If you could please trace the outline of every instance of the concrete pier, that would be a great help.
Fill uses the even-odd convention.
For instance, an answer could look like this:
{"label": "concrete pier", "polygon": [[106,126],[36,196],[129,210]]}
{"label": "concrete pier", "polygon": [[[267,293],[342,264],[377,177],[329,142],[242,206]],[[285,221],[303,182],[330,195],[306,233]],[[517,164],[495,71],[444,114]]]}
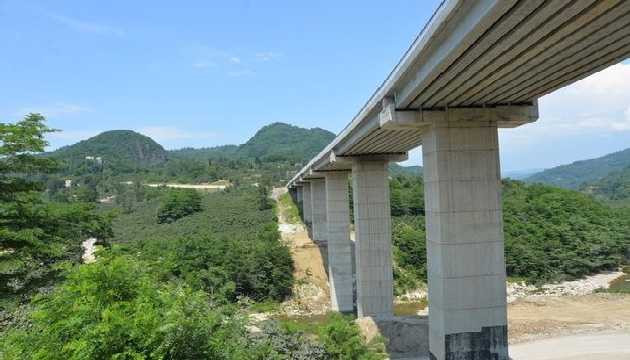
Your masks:
{"label": "concrete pier", "polygon": [[331,307],[333,311],[348,313],[353,312],[354,292],[352,257],[352,243],[350,239],[350,226],[348,180],[348,171],[328,172],[325,179],[328,234],[328,273],[330,288]]}
{"label": "concrete pier", "polygon": [[358,160],[352,166],[355,237],[356,271],[357,313],[358,318],[370,316],[375,317],[393,317],[393,276],[391,230],[391,222],[388,161],[364,161]]}
{"label": "concrete pier", "polygon": [[302,183],[302,193],[303,203],[302,201],[303,220],[309,230],[309,234],[311,232],[313,219],[312,212],[312,208],[311,183]]}
{"label": "concrete pier", "polygon": [[422,136],[425,195],[429,313],[429,339],[431,359],[508,359],[506,294],[502,213],[500,194],[499,154],[496,116],[491,109],[451,109],[441,112],[436,112],[433,127]]}
{"label": "concrete pier", "polygon": [[303,187],[301,186],[299,186],[295,188],[296,190],[296,202],[301,203],[303,202]]}
{"label": "concrete pier", "polygon": [[311,192],[312,214],[312,239],[317,242],[323,242],[327,240],[328,236],[327,210],[326,193],[326,180],[322,178],[320,179],[313,179],[311,182]]}

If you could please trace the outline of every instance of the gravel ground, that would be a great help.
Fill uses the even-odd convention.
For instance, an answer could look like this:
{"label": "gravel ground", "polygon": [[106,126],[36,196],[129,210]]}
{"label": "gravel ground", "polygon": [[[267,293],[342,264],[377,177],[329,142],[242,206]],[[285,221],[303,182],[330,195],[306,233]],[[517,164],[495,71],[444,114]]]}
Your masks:
{"label": "gravel ground", "polygon": [[516,345],[510,347],[510,355],[513,360],[527,360],[531,359],[540,360],[566,360],[570,359],[593,360],[626,360],[630,359],[630,332],[625,332],[621,333],[603,333],[574,335],[565,337],[540,340]]}

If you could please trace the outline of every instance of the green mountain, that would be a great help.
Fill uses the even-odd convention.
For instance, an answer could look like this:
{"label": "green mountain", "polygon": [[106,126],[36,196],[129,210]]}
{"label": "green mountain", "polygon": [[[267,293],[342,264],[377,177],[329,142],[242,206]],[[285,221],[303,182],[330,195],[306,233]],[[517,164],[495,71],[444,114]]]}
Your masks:
{"label": "green mountain", "polygon": [[406,175],[422,175],[423,171],[423,167],[418,165],[404,166],[397,163],[391,162],[389,165],[389,169],[391,176],[399,174]]}
{"label": "green mountain", "polygon": [[238,148],[238,154],[247,158],[269,158],[302,159],[307,160],[313,157],[318,153],[335,138],[335,134],[329,131],[318,128],[306,129],[282,123],[273,123],[262,128],[249,140]]}
{"label": "green mountain", "polygon": [[630,203],[630,165],[622,170],[611,173],[600,180],[586,187],[583,191],[603,200],[611,202],[623,204],[626,203]]}
{"label": "green mountain", "polygon": [[197,149],[193,148],[186,148],[168,151],[169,159],[182,159],[213,160],[223,158],[235,159],[233,158],[257,159],[272,161],[294,160],[297,162],[306,161],[313,157],[333,140],[336,136],[331,132],[319,128],[307,129],[278,122],[262,127],[255,135],[242,145],[227,145]]}
{"label": "green mountain", "polygon": [[226,157],[230,158],[236,156],[239,147],[236,145],[223,145],[221,146],[198,148],[192,148],[188,147],[180,149],[172,150],[168,150],[168,159],[192,159],[201,160],[216,159]]}
{"label": "green mountain", "polygon": [[88,159],[96,161],[99,157],[104,163],[113,159],[120,160],[130,160],[137,163],[144,164],[149,164],[162,163],[166,161],[167,153],[165,149],[151,138],[130,130],[114,130],[107,131],[86,140],[81,141],[75,144],[63,147],[53,152],[52,155],[62,159]]}
{"label": "green mountain", "polygon": [[528,183],[540,183],[565,188],[578,189],[586,184],[592,184],[597,182],[612,173],[621,170],[630,165],[630,148],[593,159],[579,161],[545,170],[528,177],[524,181]]}

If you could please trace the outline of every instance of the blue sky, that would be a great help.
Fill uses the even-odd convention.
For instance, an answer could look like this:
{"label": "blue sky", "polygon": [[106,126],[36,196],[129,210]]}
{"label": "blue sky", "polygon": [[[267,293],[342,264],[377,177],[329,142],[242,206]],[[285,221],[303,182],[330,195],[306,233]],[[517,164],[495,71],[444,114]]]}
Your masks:
{"label": "blue sky", "polygon": [[[320,127],[338,133],[345,127],[391,71],[439,5],[438,0],[380,1],[253,1],[158,1],[0,0],[0,122],[16,122],[30,111],[42,113],[48,120],[48,125],[63,130],[48,137],[52,149],[88,138],[106,130],[131,129],[152,137],[168,149],[244,143],[263,126],[279,121],[306,128]],[[601,155],[630,147],[630,63],[626,62],[541,99],[539,122],[514,129],[501,131],[502,169],[507,170],[543,168]],[[413,151],[408,164],[419,164],[419,151]]]}

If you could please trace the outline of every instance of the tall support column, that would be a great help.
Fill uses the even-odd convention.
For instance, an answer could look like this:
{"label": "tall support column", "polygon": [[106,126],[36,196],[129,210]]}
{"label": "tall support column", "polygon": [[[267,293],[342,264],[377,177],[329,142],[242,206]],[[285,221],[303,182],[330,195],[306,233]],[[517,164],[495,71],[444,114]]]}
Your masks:
{"label": "tall support column", "polygon": [[302,186],[298,186],[296,189],[297,193],[296,198],[296,202],[300,203],[301,202],[303,201],[303,188]]}
{"label": "tall support column", "polygon": [[325,182],[326,188],[328,235],[328,272],[330,288],[331,307],[333,311],[344,312],[353,312],[353,279],[352,256],[352,243],[350,239],[350,227],[348,181],[348,172],[327,172]]}
{"label": "tall support column", "polygon": [[288,192],[289,195],[294,203],[297,204],[297,188],[293,187],[289,187],[287,192]]}
{"label": "tall support column", "polygon": [[432,128],[422,138],[425,196],[429,311],[429,338],[431,359],[508,359],[506,295],[502,211],[500,196],[500,177],[497,121],[490,109],[450,109],[445,112],[439,112]]}
{"label": "tall support column", "polygon": [[309,229],[311,228],[313,219],[312,216],[312,211],[311,188],[311,183],[304,183],[302,187],[302,196],[303,200],[302,204],[303,220]]}
{"label": "tall support column", "polygon": [[357,307],[357,314],[359,318],[371,316],[386,317],[393,317],[393,277],[391,231],[391,219],[388,172],[388,161],[356,161],[352,168],[353,184],[355,235]]}
{"label": "tall support column", "polygon": [[325,179],[313,179],[311,183],[312,220],[312,239],[315,241],[326,241],[328,236],[328,230],[326,206],[326,186]]}

